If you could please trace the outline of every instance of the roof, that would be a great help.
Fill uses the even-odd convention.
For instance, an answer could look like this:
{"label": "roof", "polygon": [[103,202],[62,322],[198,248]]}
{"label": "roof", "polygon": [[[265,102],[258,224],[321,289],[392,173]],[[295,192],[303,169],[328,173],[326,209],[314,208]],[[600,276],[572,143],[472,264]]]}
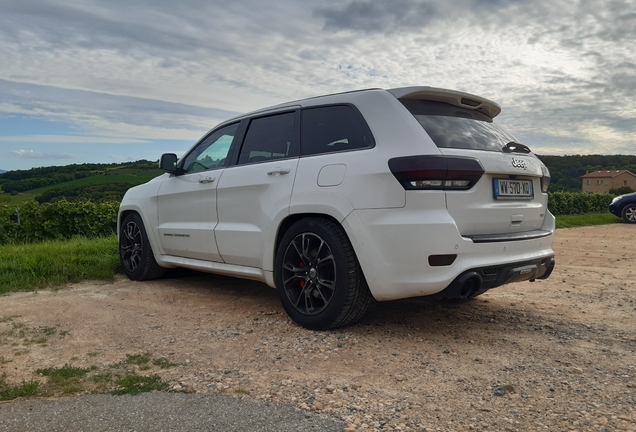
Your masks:
{"label": "roof", "polygon": [[600,170],[602,171],[597,171],[581,176],[581,178],[612,178],[624,173],[627,173],[631,175],[636,177],[636,175],[627,170]]}

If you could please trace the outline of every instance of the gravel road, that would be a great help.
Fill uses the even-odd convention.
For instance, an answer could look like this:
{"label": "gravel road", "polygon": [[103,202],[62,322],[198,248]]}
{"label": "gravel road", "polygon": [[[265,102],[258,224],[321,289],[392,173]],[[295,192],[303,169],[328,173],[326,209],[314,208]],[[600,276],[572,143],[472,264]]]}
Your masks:
{"label": "gravel road", "polygon": [[[0,298],[0,371],[9,383],[47,379],[34,372],[39,368],[60,367],[67,364],[85,368],[105,368],[129,355],[147,353],[154,358],[166,358],[179,366],[138,372],[157,374],[183,395],[162,393],[118,399],[102,395],[90,397],[100,401],[109,400],[128,410],[113,418],[113,430],[145,430],[140,426],[126,426],[132,412],[142,412],[146,400],[157,398],[168,403],[150,403],[154,407],[176,408],[190,397],[202,416],[200,430],[221,430],[203,423],[220,399],[205,397],[221,395],[242,404],[269,403],[268,419],[282,418],[310,428],[326,422],[337,430],[492,431],[636,431],[636,318],[636,247],[636,225],[620,224],[556,231],[557,268],[549,280],[519,283],[497,288],[465,304],[443,304],[412,300],[375,304],[359,325],[335,331],[315,332],[296,327],[283,312],[274,291],[259,283],[217,276],[185,273],[157,281],[138,284],[119,277],[114,283],[84,283],[58,290],[14,294]],[[0,404],[0,425],[29,405],[49,402],[20,400]],[[171,430],[192,430],[186,423],[197,415],[168,414],[168,419],[155,422]],[[31,343],[43,327],[57,330],[45,343]],[[242,408],[221,408],[220,413],[241,412]],[[94,418],[102,419],[106,408],[96,410]],[[76,398],[52,402],[73,405]],[[144,412],[144,418],[156,418],[154,413]],[[248,423],[243,430],[259,430]]]}

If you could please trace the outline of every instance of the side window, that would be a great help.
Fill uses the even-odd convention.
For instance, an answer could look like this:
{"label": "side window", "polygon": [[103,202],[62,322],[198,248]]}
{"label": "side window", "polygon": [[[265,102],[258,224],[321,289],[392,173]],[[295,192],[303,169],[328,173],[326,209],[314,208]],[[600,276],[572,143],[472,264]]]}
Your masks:
{"label": "side window", "polygon": [[196,146],[191,153],[187,155],[182,166],[187,173],[191,173],[210,170],[218,168],[224,167],[227,156],[234,137],[240,123],[236,123],[222,128],[212,133]]}
{"label": "side window", "polygon": [[253,119],[248,128],[238,160],[238,164],[245,164],[279,159],[293,156],[292,151],[292,145],[294,133],[295,112],[288,113]]}
{"label": "side window", "polygon": [[351,106],[341,105],[306,109],[302,111],[302,132],[301,155],[309,155],[373,147],[374,143],[371,133],[360,114]]}

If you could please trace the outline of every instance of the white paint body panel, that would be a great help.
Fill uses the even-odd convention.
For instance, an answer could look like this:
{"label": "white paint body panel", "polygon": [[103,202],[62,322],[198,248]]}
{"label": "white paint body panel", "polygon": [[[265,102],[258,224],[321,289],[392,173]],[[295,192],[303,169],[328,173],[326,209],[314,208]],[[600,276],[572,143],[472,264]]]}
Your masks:
{"label": "white paint body panel", "polygon": [[161,246],[162,253],[177,256],[215,261],[222,261],[217,248],[214,231],[217,224],[216,189],[222,170],[209,171],[169,177],[162,182],[157,195],[157,233]]}
{"label": "white paint body panel", "polygon": [[219,223],[215,231],[219,251],[225,263],[260,268],[273,271],[272,245],[275,241],[277,229],[281,221],[288,215],[291,195],[299,159],[295,158],[226,168],[217,186]]}

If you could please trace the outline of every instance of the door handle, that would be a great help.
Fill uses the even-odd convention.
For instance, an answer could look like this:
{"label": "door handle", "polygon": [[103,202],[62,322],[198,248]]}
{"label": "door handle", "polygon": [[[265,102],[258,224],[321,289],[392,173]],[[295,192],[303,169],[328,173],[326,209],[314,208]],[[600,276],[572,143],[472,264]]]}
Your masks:
{"label": "door handle", "polygon": [[212,183],[215,181],[215,178],[207,177],[200,180],[199,179],[199,183],[203,184],[207,184]]}
{"label": "door handle", "polygon": [[288,174],[290,171],[290,169],[284,168],[286,169],[280,168],[276,168],[272,171],[266,173],[269,175],[281,175]]}

